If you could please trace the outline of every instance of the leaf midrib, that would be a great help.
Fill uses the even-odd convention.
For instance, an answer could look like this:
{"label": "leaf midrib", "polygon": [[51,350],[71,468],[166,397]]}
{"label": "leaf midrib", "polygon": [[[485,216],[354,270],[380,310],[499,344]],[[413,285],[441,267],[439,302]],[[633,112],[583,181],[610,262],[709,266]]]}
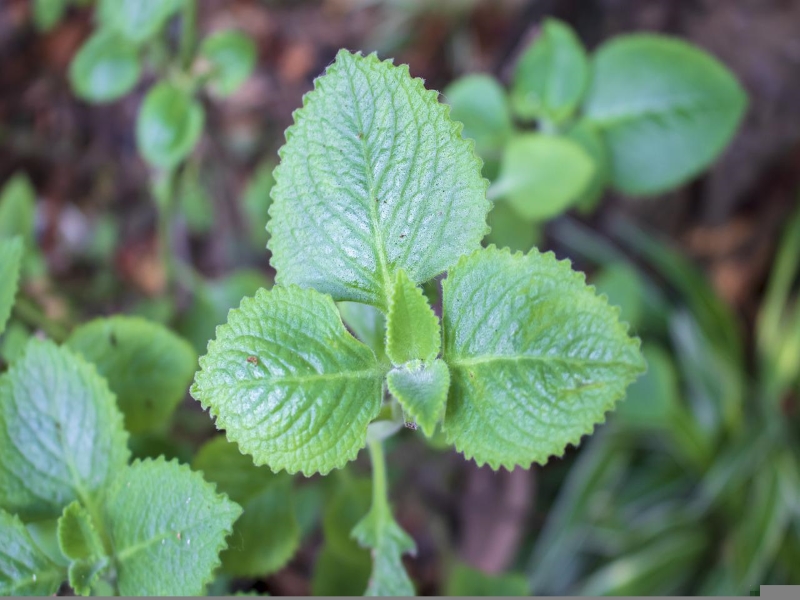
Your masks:
{"label": "leaf midrib", "polygon": [[498,362],[512,362],[559,363],[573,365],[593,366],[616,367],[623,367],[628,369],[635,370],[637,366],[628,362],[616,360],[589,359],[555,356],[532,355],[480,355],[482,356],[464,357],[456,357],[446,356],[446,362],[452,368],[463,368]]}

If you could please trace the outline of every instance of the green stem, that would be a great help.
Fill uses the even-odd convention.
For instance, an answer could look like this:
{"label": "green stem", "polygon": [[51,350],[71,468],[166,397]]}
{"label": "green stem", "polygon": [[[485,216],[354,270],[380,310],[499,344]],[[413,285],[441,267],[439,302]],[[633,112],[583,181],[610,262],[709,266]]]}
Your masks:
{"label": "green stem", "polygon": [[372,504],[371,511],[378,513],[381,521],[383,517],[391,517],[388,496],[388,483],[387,478],[385,457],[381,441],[369,440],[368,445],[372,466],[373,481],[372,488]]}
{"label": "green stem", "polygon": [[183,71],[188,72],[193,62],[196,44],[197,6],[195,0],[185,0],[182,15],[182,27],[180,43],[180,57],[181,67]]}
{"label": "green stem", "polygon": [[154,193],[157,209],[157,223],[159,250],[164,268],[167,285],[167,290],[171,289],[175,279],[176,267],[173,249],[173,237],[172,233],[175,201],[178,190],[179,169],[173,169],[166,174],[166,183],[162,186],[154,185]]}
{"label": "green stem", "polygon": [[65,341],[69,334],[68,329],[62,325],[51,320],[35,303],[24,297],[18,297],[13,310],[14,314],[21,320],[35,328],[42,330],[49,338],[58,343]]}

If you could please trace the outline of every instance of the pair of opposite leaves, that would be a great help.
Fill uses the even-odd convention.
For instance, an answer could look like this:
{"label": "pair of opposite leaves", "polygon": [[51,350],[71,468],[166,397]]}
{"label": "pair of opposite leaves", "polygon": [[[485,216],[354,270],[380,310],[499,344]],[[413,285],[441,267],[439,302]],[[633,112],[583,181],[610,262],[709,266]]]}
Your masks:
{"label": "pair of opposite leaves", "polygon": [[[480,246],[490,205],[472,141],[461,138],[461,124],[451,121],[448,109],[402,66],[343,51],[306,96],[281,151],[268,228],[278,286],[243,300],[210,342],[191,392],[216,419],[218,427],[258,464],[308,475],[342,467],[366,445],[367,426],[381,411],[384,378],[406,412],[418,419],[428,434],[440,420],[445,438],[467,457],[496,468],[543,462],[593,429],[644,368],[638,341],[630,337],[617,312],[566,263],[534,250],[525,255]],[[371,305],[388,315],[386,361],[346,331],[334,301],[353,301]],[[444,272],[441,327],[417,286]]]}

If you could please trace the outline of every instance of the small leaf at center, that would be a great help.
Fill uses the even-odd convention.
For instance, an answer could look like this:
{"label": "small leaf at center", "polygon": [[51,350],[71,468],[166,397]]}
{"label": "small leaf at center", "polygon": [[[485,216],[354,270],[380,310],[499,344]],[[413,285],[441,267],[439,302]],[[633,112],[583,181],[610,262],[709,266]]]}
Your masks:
{"label": "small leaf at center", "polygon": [[421,289],[414,284],[403,270],[398,270],[389,301],[386,350],[389,357],[396,366],[416,359],[427,359],[438,354],[441,344],[440,325]]}

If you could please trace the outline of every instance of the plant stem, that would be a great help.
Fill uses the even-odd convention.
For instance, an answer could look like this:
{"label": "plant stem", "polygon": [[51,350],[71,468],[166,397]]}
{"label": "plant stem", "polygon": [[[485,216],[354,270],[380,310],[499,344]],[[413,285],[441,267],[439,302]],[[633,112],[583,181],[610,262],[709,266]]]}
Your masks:
{"label": "plant stem", "polygon": [[180,44],[180,59],[181,67],[184,72],[188,72],[194,57],[196,42],[197,8],[196,0],[185,0],[182,15],[182,26]]}
{"label": "plant stem", "polygon": [[162,185],[153,185],[153,193],[156,200],[157,212],[157,226],[159,249],[165,274],[167,289],[171,289],[175,278],[176,269],[173,245],[173,238],[172,234],[175,200],[178,190],[179,169],[173,169],[166,174],[166,182]]}
{"label": "plant stem", "polygon": [[51,320],[35,303],[24,297],[18,297],[14,306],[13,312],[19,319],[36,328],[44,331],[46,335],[54,341],[60,343],[65,341],[69,334],[68,328]]}
{"label": "plant stem", "polygon": [[388,485],[386,471],[386,463],[382,444],[380,441],[370,440],[368,445],[372,466],[373,481],[372,488],[372,505],[371,510],[379,513],[381,517],[390,517],[388,497]]}

